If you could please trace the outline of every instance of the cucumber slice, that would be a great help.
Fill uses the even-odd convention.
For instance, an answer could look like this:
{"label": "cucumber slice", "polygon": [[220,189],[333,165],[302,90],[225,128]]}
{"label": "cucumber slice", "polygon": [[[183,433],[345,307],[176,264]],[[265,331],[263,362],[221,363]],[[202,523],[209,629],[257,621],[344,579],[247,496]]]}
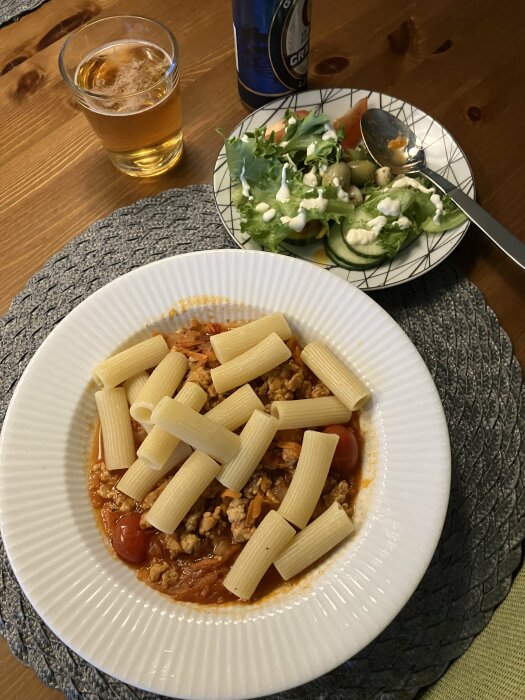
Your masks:
{"label": "cucumber slice", "polygon": [[380,242],[376,241],[366,244],[349,244],[346,238],[345,232],[342,233],[346,245],[350,251],[365,258],[370,258],[375,259],[385,257],[385,252]]}
{"label": "cucumber slice", "polygon": [[328,236],[325,240],[325,249],[330,258],[340,266],[348,269],[363,270],[374,267],[384,259],[384,253],[379,257],[374,258],[368,257],[364,257],[350,250],[343,237],[340,224],[332,224]]}
{"label": "cucumber slice", "polygon": [[327,223],[319,220],[312,220],[307,222],[304,228],[299,233],[292,230],[285,240],[285,242],[298,246],[305,246],[315,242],[328,234],[329,227]]}
{"label": "cucumber slice", "polygon": [[467,216],[462,211],[458,209],[459,210],[443,213],[438,224],[434,223],[433,218],[428,218],[422,225],[422,229],[427,233],[440,233],[455,228],[463,223],[467,220]]}
{"label": "cucumber slice", "polygon": [[[342,236],[345,243],[351,252],[367,259],[376,260],[386,257],[390,257],[388,247],[385,247],[385,243],[383,238],[378,238],[374,241],[367,244],[349,243],[345,235],[349,229],[356,226],[352,221],[352,227],[345,221],[342,226]],[[397,242],[399,242],[399,250],[403,247],[408,237],[409,230],[407,229],[405,234],[399,229],[393,234]]]}

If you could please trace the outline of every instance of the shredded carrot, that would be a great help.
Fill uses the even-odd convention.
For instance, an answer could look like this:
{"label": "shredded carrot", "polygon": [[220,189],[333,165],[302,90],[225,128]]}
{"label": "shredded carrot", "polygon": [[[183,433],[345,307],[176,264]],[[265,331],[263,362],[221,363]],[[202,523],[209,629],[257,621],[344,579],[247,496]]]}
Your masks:
{"label": "shredded carrot", "polygon": [[225,498],[229,498],[236,499],[241,497],[241,493],[229,488],[226,488],[221,494],[221,499],[224,500]]}
{"label": "shredded carrot", "polygon": [[246,526],[250,527],[253,523],[259,516],[261,513],[263,502],[263,495],[259,491],[254,498],[250,502],[247,512],[245,522]]}
{"label": "shredded carrot", "polygon": [[299,443],[291,441],[282,441],[275,443],[278,448],[285,449],[296,452],[299,454],[301,450],[301,446]]}
{"label": "shredded carrot", "polygon": [[208,322],[206,325],[207,332],[211,335],[213,335],[218,334],[222,332],[222,328],[220,323]]}

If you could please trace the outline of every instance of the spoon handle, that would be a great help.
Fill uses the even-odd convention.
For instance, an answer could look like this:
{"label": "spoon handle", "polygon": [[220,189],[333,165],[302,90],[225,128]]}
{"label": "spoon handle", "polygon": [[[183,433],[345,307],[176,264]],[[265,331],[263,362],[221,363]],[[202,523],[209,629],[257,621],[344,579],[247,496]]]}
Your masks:
{"label": "spoon handle", "polygon": [[420,172],[434,184],[446,193],[452,200],[466,215],[474,223],[507,255],[520,266],[525,269],[525,245],[506,228],[502,225],[473,200],[456,186],[438,174],[424,166]]}

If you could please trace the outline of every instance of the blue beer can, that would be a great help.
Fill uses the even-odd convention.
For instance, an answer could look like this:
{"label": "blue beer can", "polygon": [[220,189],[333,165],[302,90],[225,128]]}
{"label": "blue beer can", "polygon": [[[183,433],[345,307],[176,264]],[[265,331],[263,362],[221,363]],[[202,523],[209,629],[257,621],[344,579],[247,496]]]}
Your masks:
{"label": "blue beer can", "polygon": [[250,107],[256,108],[272,100],[306,88],[307,83],[311,4],[310,0],[233,0],[233,27],[235,44],[238,87],[241,100]]}

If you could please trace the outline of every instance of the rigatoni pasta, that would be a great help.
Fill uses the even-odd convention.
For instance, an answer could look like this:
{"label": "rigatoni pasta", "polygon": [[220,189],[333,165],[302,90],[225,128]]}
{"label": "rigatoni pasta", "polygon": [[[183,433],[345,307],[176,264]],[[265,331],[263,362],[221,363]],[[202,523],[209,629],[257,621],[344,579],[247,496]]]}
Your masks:
{"label": "rigatoni pasta", "polygon": [[352,413],[336,396],[328,396],[319,398],[284,401],[274,401],[271,405],[271,413],[278,421],[278,430],[316,427],[334,424],[345,424],[351,419]]}
{"label": "rigatoni pasta", "polygon": [[272,563],[295,535],[295,529],[275,511],[270,511],[265,517],[239,555],[224,581],[224,587],[241,599],[248,600],[253,594],[261,579]]}
{"label": "rigatoni pasta", "polygon": [[302,360],[351,411],[359,410],[369,399],[370,393],[366,385],[345,366],[326,346],[318,342],[313,342],[306,345],[301,354]]}
{"label": "rigatoni pasta", "polygon": [[92,372],[97,385],[109,388],[115,387],[124,381],[142,371],[157,366],[162,359],[168,352],[168,347],[162,335],[156,335],[110,357],[97,365]]}
{"label": "rigatoni pasta", "polygon": [[150,375],[146,371],[142,371],[123,382],[123,388],[125,389],[129,405],[131,406],[133,402],[136,398],[147,381]]}
{"label": "rigatoni pasta", "polygon": [[221,463],[229,462],[238,452],[241,444],[239,436],[194,410],[173,399],[163,397],[152,413],[152,421],[161,428],[187,443],[197,450],[201,450]]}
{"label": "rigatoni pasta", "polygon": [[211,370],[211,376],[214,386],[218,393],[223,393],[250,381],[271,370],[288,359],[291,355],[290,350],[276,333],[272,333],[249,350],[222,365]]}
{"label": "rigatoni pasta", "polygon": [[288,340],[291,336],[291,330],[284,316],[279,313],[273,313],[225,332],[211,336],[211,344],[219,362],[223,364],[252,348],[272,333],[276,333],[282,340]]}
{"label": "rigatoni pasta", "polygon": [[218,477],[219,482],[228,488],[239,491],[243,488],[264,455],[276,433],[278,423],[276,419],[256,409],[246,424],[240,435],[241,447],[237,455],[229,462],[224,465]]}
{"label": "rigatoni pasta", "polygon": [[230,430],[235,430],[246,423],[255,410],[264,410],[264,406],[249,384],[246,384],[235,391],[209,411],[203,414],[208,418]]}
{"label": "rigatoni pasta", "polygon": [[187,459],[192,453],[192,448],[188,445],[184,443],[179,443],[160,469],[154,469],[145,463],[142,459],[138,458],[125,473],[118,483],[116,487],[119,491],[132,498],[137,502],[141,502],[160,480],[179,464]]}
{"label": "rigatoni pasta", "polygon": [[134,439],[130,419],[126,394],[123,388],[101,389],[95,393],[95,399],[101,426],[104,448],[104,460],[107,470],[125,469],[131,466],[135,460],[135,450]]}
{"label": "rigatoni pasta", "polygon": [[314,520],[304,529],[296,534],[274,562],[275,567],[284,580],[288,580],[305,569],[332,549],[355,530],[352,521],[338,502],[334,502],[326,511]]}
{"label": "rigatoni pasta", "polygon": [[144,385],[135,397],[130,408],[131,417],[140,422],[151,422],[151,415],[154,408],[163,396],[172,396],[181,382],[188,368],[188,360],[184,354],[177,352],[168,352],[149,376]]}
{"label": "rigatoni pasta", "polygon": [[[153,425],[147,436],[138,449],[137,452],[138,457],[146,464],[153,469],[160,470],[165,464],[179,443],[180,439],[164,430],[159,426]],[[206,402],[207,394],[201,387],[193,382],[186,382],[173,400],[176,401],[196,411],[200,411]]]}
{"label": "rigatoni pasta", "polygon": [[220,465],[206,454],[200,451],[196,451],[185,461],[146,515],[148,522],[162,532],[172,534],[176,528],[195,502],[220,471]]}
{"label": "rigatoni pasta", "polygon": [[279,508],[279,513],[290,522],[302,529],[307,525],[321,494],[339,438],[337,435],[328,434],[307,430],[304,434],[301,451],[295,472],[290,485]]}

